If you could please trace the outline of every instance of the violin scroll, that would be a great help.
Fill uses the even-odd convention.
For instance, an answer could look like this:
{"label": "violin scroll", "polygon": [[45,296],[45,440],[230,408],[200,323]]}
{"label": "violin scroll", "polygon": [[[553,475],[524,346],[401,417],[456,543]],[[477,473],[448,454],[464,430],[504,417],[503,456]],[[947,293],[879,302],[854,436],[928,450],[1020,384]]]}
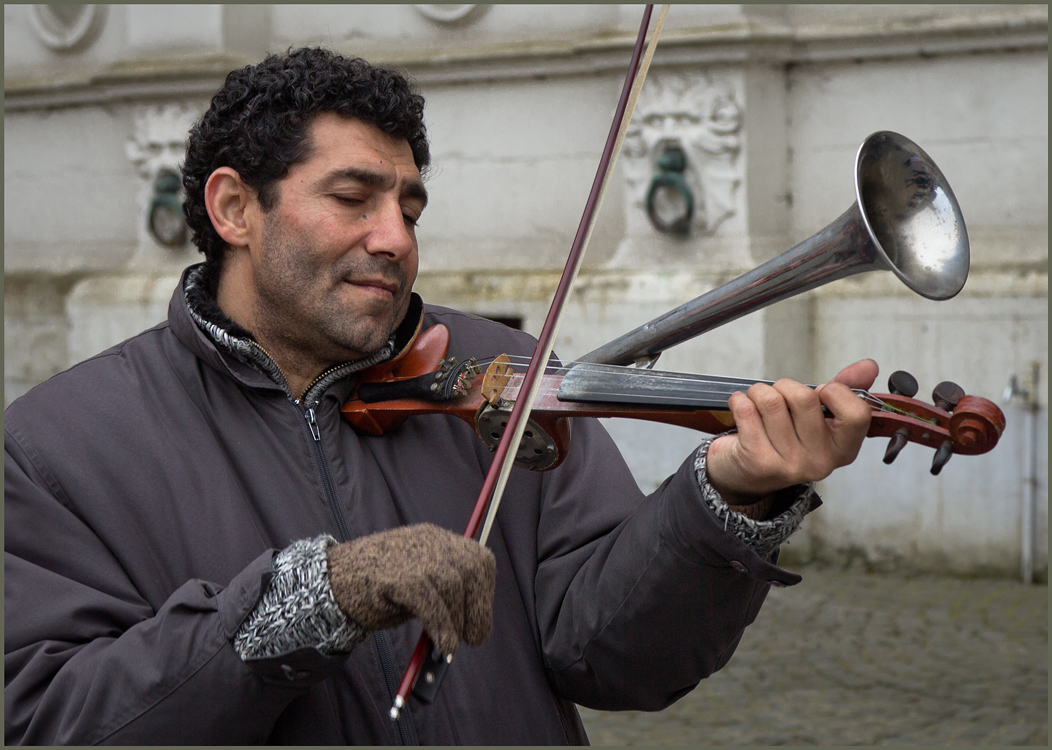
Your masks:
{"label": "violin scroll", "polygon": [[981,454],[993,450],[1006,426],[1005,417],[1001,409],[992,402],[984,398],[966,395],[961,398],[950,419],[950,433],[954,443],[954,452],[969,455]]}
{"label": "violin scroll", "polygon": [[984,398],[966,395],[960,385],[947,381],[939,384],[933,391],[933,404],[926,404],[911,397],[917,391],[916,380],[907,373],[898,371],[889,378],[889,394],[872,394],[881,406],[875,406],[868,437],[886,436],[891,438],[883,461],[888,464],[892,463],[907,443],[912,442],[928,445],[936,450],[931,469],[932,475],[937,475],[954,454],[977,455],[993,450],[1003,432],[1006,424],[1003,412],[992,402]]}

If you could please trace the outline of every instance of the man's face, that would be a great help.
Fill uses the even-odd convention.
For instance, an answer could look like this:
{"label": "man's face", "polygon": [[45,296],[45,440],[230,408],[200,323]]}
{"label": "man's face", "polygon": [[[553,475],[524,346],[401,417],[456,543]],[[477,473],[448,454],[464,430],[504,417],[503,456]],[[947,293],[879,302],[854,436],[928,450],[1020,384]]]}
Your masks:
{"label": "man's face", "polygon": [[301,360],[334,363],[357,359],[380,348],[406,314],[418,264],[415,225],[428,199],[408,142],[388,136],[374,126],[328,113],[318,116],[307,133],[312,149],[307,160],[292,166],[287,176],[276,184],[276,206],[262,215],[262,225],[253,242],[252,274],[255,291],[255,332],[262,342]]}

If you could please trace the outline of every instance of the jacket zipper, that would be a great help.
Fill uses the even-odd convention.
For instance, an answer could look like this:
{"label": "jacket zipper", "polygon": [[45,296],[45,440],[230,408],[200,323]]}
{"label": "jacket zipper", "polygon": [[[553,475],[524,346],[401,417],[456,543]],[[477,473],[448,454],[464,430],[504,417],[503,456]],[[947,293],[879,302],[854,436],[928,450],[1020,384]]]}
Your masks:
{"label": "jacket zipper", "polygon": [[[313,380],[304,391],[303,400],[293,401],[301,407],[311,435],[315,458],[320,470],[327,503],[334,518],[341,542],[346,542],[352,539],[342,508],[338,502],[334,483],[323,451],[320,428],[317,423],[313,406],[303,406],[304,402],[316,404],[317,400],[307,402],[306,398],[314,387],[332,373],[339,371],[347,365],[338,365],[324,372]],[[390,637],[386,630],[374,631],[374,639],[390,700],[393,704],[400,681],[393,658]],[[408,707],[404,708],[397,721],[400,738],[403,745],[419,745]],[[269,353],[256,342],[252,342],[273,364],[288,394],[288,381]],[[391,356],[388,352],[373,357],[378,361]],[[367,360],[359,363],[362,368],[372,363]]]}
{"label": "jacket zipper", "polygon": [[340,536],[340,542],[346,542],[351,538],[342,509],[337,501],[334,484],[322,449],[320,429],[316,421],[314,409],[309,406],[304,413],[312,438],[316,460],[320,468],[327,502],[334,517]]}
{"label": "jacket zipper", "polygon": [[[351,539],[343,511],[337,500],[334,483],[325,458],[321,442],[321,432],[317,423],[313,407],[307,407],[303,412],[310,432],[316,460],[320,468],[328,505],[335,520],[340,537],[340,541],[345,542]],[[385,630],[374,631],[374,638],[390,700],[393,704],[400,680],[394,662],[389,634]],[[419,745],[411,719],[409,710],[407,706],[396,720],[402,745]]]}
{"label": "jacket zipper", "polygon": [[[370,356],[354,362],[334,366],[317,376],[306,388],[301,399],[296,399],[292,393],[287,379],[275,360],[265,348],[252,339],[248,342],[264,355],[266,366],[257,361],[256,366],[281,386],[290,400],[301,409],[311,435],[315,458],[321,473],[327,503],[334,518],[341,541],[346,542],[351,538],[345,517],[337,499],[334,482],[322,449],[320,428],[317,423],[313,406],[319,402],[316,398],[308,401],[307,397],[316,386],[321,390],[320,385],[327,378],[346,369],[348,374],[371,366],[389,358],[393,354],[394,340],[393,335],[384,347]],[[400,680],[394,662],[390,637],[385,630],[374,632],[374,638],[390,699],[393,703]],[[408,707],[404,708],[397,721],[401,742],[405,745],[419,745]]]}
{"label": "jacket zipper", "polygon": [[[389,703],[393,706],[397,694],[400,681],[392,653],[392,646],[389,634],[384,630],[374,632],[374,640],[382,666],[388,690]],[[404,706],[397,721],[401,741],[403,745],[419,745],[414,726],[411,721],[409,707]]]}

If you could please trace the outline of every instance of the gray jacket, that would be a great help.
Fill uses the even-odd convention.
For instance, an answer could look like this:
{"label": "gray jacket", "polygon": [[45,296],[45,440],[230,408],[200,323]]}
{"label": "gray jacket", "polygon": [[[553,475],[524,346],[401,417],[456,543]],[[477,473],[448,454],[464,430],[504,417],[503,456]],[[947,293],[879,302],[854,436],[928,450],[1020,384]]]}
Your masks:
{"label": "gray jacket", "polygon": [[[339,408],[356,384],[353,374],[330,385],[316,404],[296,404],[265,375],[219,349],[191,320],[181,288],[172,297],[168,321],[52,378],[12,404],[5,413],[5,728],[7,743],[320,744],[330,743],[553,744],[586,742],[573,702],[600,709],[661,709],[727,662],[747,624],[754,619],[772,580],[791,585],[800,579],[763,559],[730,534],[702,502],[691,459],[652,496],[643,497],[607,433],[591,419],[574,422],[570,455],[560,468],[541,474],[515,469],[489,542],[498,560],[493,633],[482,646],[460,648],[435,704],[409,703],[410,736],[388,719],[392,680],[399,678],[420,631],[415,621],[356,647],[349,657],[325,656],[311,648],[247,663],[236,654],[230,639],[265,591],[276,550],[325,532],[341,540],[408,523],[431,522],[461,533],[492,457],[467,425],[452,416],[416,417],[382,438],[357,435],[341,418]],[[451,330],[451,353],[460,358],[531,353],[533,339],[497,324],[445,308],[426,308],[424,326],[443,323]]]}

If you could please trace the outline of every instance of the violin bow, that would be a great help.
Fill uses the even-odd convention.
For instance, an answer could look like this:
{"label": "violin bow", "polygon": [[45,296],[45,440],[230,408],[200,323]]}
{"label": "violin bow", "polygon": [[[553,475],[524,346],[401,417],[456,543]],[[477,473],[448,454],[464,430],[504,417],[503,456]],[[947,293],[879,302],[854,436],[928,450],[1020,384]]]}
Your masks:
{"label": "violin bow", "polygon": [[[645,8],[628,71],[595,177],[565,266],[520,390],[520,398],[516,400],[464,534],[465,538],[474,538],[485,513],[485,524],[478,541],[485,546],[514,462],[512,447],[520,444],[548,361],[550,357],[569,293],[577,278],[613,166],[620,151],[630,118],[655,50],[670,5],[663,5],[656,22],[644,57],[643,50],[654,5],[648,4]],[[391,718],[397,720],[420,674],[428,654],[434,648],[426,631],[421,634],[399,686],[390,712]],[[430,674],[433,690],[437,690],[440,675],[437,671]],[[446,655],[445,662],[434,665],[443,672],[453,657]]]}
{"label": "violin bow", "polygon": [[[506,457],[501,461],[500,474],[489,505],[479,542],[485,545],[513,463],[510,446],[517,446],[522,438],[541,383],[541,377],[552,352],[564,311],[566,300],[579,272],[609,181],[609,177],[619,155],[636,102],[650,64],[670,5],[662,6],[643,59],[636,69],[639,49],[649,23],[652,5],[647,5],[641,25],[636,48],[625,83],[622,99],[615,114],[604,152],[566,265],[521,388],[520,393],[525,392],[526,403],[519,410],[522,414],[517,421],[514,407],[500,444],[507,440]],[[514,428],[514,433],[509,440],[508,435]]]}

